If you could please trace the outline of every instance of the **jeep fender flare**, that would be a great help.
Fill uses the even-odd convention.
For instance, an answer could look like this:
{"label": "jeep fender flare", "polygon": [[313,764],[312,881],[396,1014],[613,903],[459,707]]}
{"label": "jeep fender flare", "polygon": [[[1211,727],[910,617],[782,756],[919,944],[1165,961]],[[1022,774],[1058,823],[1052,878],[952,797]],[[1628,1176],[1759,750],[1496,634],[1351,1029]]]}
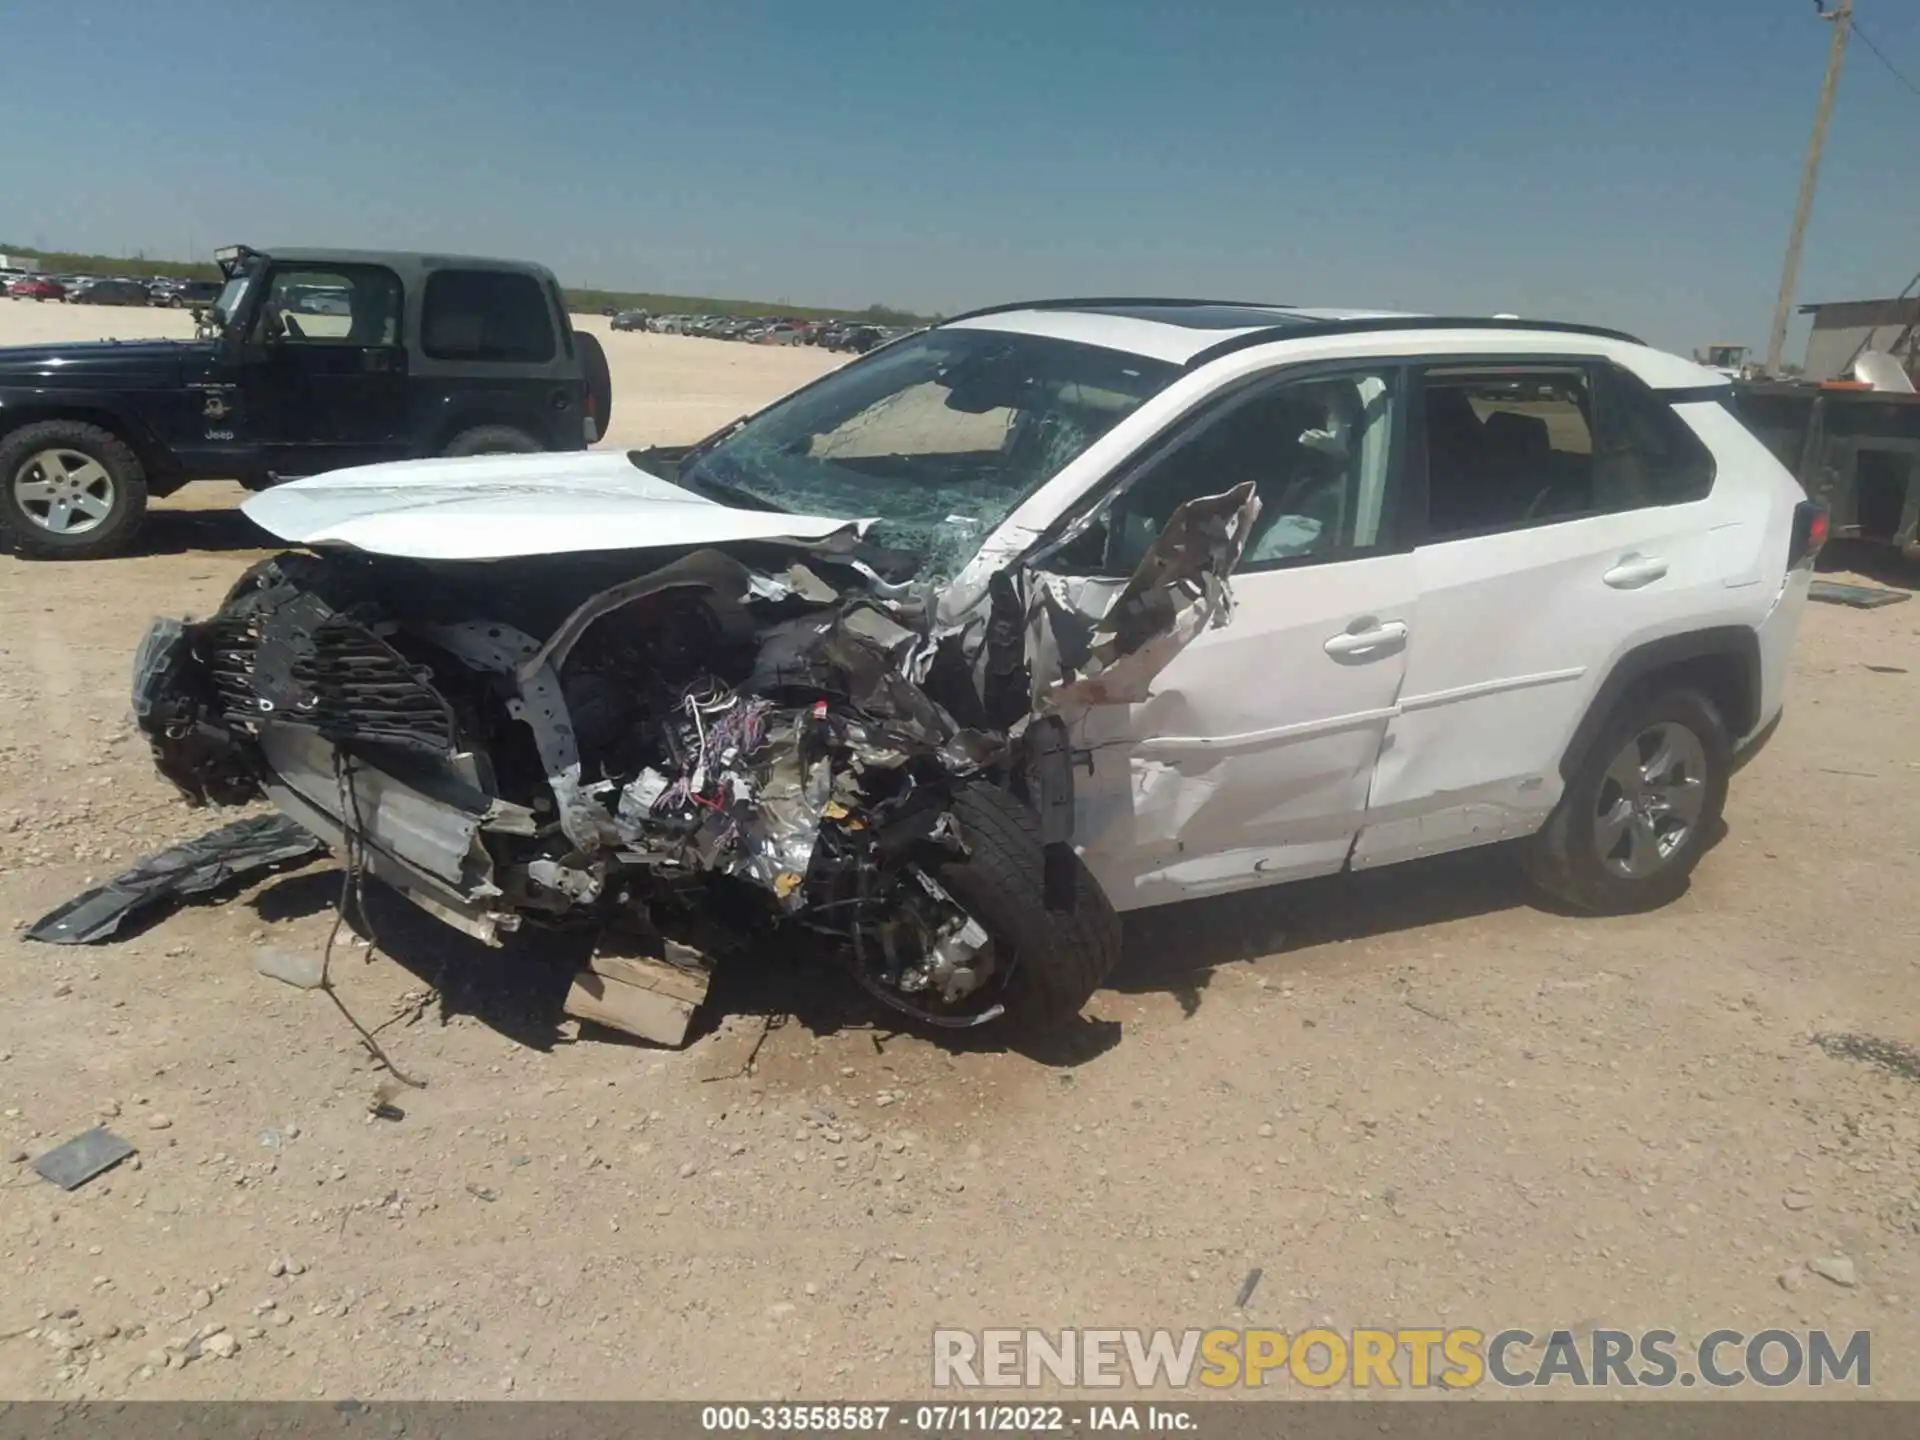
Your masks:
{"label": "jeep fender flare", "polygon": [[1748,627],[1730,624],[1650,640],[1621,654],[1600,684],[1561,757],[1559,772],[1563,780],[1570,780],[1608,718],[1629,693],[1655,675],[1683,676],[1688,670],[1705,671],[1701,687],[1722,710],[1730,738],[1737,743],[1758,726],[1762,678],[1762,664],[1758,633]]}
{"label": "jeep fender flare", "polygon": [[146,473],[148,495],[158,498],[172,493],[186,483],[180,461],[168,445],[155,436],[133,406],[121,403],[119,395],[94,391],[77,393],[71,398],[61,392],[24,388],[0,388],[0,438],[26,425],[52,420],[70,420],[106,429],[132,449]]}

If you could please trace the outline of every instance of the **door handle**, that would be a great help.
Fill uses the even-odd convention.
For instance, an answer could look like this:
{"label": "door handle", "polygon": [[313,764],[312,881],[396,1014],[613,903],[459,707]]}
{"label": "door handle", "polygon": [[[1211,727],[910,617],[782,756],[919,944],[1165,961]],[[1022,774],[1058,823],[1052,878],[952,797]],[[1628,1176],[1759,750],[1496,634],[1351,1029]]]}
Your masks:
{"label": "door handle", "polygon": [[1359,655],[1403,642],[1409,633],[1405,622],[1390,621],[1357,631],[1345,631],[1328,638],[1322,647],[1329,656],[1340,657]]}
{"label": "door handle", "polygon": [[1629,554],[1604,573],[1602,579],[1608,586],[1618,589],[1635,589],[1661,579],[1668,573],[1668,565],[1665,559]]}

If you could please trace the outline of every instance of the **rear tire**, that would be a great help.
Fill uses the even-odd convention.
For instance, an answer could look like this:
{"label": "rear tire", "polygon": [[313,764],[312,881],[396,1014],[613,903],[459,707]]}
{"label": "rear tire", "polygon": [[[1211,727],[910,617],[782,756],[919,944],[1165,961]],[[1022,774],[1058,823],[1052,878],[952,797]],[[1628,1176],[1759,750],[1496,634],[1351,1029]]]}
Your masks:
{"label": "rear tire", "polygon": [[480,426],[456,434],[443,449],[442,455],[449,458],[493,454],[539,453],[547,449],[536,438],[521,430],[508,426]]}
{"label": "rear tire", "polygon": [[1037,815],[1009,793],[991,784],[976,781],[957,791],[950,810],[970,854],[929,868],[940,885],[989,932],[998,951],[1010,952],[1013,969],[995,997],[1006,1013],[989,1027],[1036,1037],[1071,1023],[1117,964],[1121,948],[1120,921],[1105,893],[1076,856],[1072,906],[1059,912],[1048,910],[1044,890],[1044,853]]}
{"label": "rear tire", "polygon": [[0,441],[0,535],[21,555],[50,559],[96,559],[124,551],[137,532],[147,509],[146,477],[140,459],[126,443],[105,428],[79,421],[53,420],[23,426]]}
{"label": "rear tire", "polygon": [[1719,709],[1700,691],[1680,687],[1629,695],[1610,717],[1581,762],[1546,825],[1527,842],[1522,864],[1530,881],[1549,896],[1573,908],[1595,914],[1635,913],[1668,904],[1685,892],[1692,872],[1719,829],[1731,770],[1731,744]]}

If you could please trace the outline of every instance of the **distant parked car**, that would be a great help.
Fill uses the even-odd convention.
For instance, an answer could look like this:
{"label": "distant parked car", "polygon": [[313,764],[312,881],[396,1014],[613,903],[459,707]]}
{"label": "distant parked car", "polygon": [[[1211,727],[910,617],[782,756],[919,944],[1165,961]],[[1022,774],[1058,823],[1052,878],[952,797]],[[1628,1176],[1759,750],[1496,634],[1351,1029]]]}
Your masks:
{"label": "distant parked car", "polygon": [[619,312],[612,317],[611,329],[618,331],[646,330],[648,317],[646,312],[638,309]]}
{"label": "distant parked car", "polygon": [[30,276],[13,282],[8,288],[8,294],[14,298],[29,298],[37,300],[63,300],[67,292],[65,286],[50,278],[35,276]]}
{"label": "distant parked car", "polygon": [[156,298],[154,302],[176,308],[188,308],[211,305],[219,298],[222,288],[219,282],[193,280],[174,284],[168,291],[164,300]]}
{"label": "distant parked car", "polygon": [[70,303],[129,306],[146,306],[151,302],[147,287],[137,280],[106,278],[92,281],[68,290],[65,299]]}
{"label": "distant parked car", "polygon": [[347,290],[333,285],[287,285],[283,291],[286,308],[296,313],[320,316],[350,317],[353,313],[351,295]]}

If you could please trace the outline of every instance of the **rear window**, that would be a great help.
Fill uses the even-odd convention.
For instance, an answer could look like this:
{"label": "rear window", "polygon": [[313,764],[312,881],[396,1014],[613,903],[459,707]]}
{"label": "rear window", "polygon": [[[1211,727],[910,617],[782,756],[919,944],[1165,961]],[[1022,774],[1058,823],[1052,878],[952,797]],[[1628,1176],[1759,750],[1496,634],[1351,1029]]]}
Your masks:
{"label": "rear window", "polygon": [[1598,488],[1611,509],[1686,503],[1702,499],[1711,491],[1716,471],[1713,454],[1669,403],[1624,369],[1609,365],[1602,370]]}
{"label": "rear window", "polygon": [[503,271],[445,270],[432,274],[425,289],[421,330],[423,351],[432,359],[505,363],[540,363],[554,359],[557,343],[546,296],[539,282],[531,276]]}

